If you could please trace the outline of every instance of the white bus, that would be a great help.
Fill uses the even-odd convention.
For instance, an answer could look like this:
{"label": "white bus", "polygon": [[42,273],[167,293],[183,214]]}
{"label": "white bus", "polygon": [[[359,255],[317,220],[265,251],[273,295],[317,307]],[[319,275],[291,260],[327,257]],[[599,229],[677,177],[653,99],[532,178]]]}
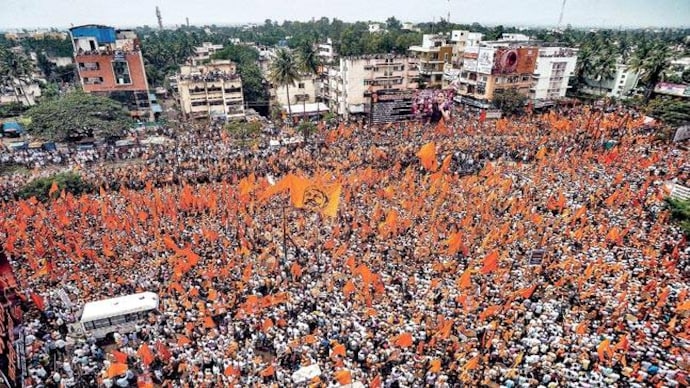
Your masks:
{"label": "white bus", "polygon": [[77,335],[82,335],[87,334],[99,339],[105,338],[109,333],[126,333],[133,332],[137,323],[147,319],[150,313],[157,313],[159,304],[159,298],[157,294],[152,292],[144,292],[135,294],[86,303],[83,308],[79,321],[70,327],[70,333]]}

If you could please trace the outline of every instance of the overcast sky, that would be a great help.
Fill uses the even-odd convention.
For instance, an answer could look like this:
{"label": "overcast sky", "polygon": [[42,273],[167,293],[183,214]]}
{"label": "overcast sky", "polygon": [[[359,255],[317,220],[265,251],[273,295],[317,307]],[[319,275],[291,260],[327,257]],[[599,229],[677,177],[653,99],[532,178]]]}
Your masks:
{"label": "overcast sky", "polygon": [[[392,15],[402,21],[418,22],[436,20],[450,13],[450,21],[459,23],[501,24],[515,26],[556,25],[563,0],[309,0],[106,0],[0,0],[0,29],[44,27],[66,27],[84,24],[103,24],[127,27],[145,25],[156,26],[155,6],[161,7],[163,21],[166,26],[183,24],[188,16],[192,25],[213,24],[236,24],[250,22],[262,22],[266,19],[279,20],[307,20],[324,16],[349,21],[365,20],[382,21]],[[690,26],[690,0],[567,0],[563,23],[578,26],[606,26],[611,27],[644,26]]]}

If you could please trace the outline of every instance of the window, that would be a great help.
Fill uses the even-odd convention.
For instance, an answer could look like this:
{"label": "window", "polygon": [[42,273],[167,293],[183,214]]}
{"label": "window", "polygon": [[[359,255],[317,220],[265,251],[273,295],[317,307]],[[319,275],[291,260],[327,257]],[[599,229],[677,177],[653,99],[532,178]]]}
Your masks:
{"label": "window", "polygon": [[114,61],[112,64],[115,77],[116,84],[121,85],[127,84],[131,84],[131,80],[130,75],[128,64],[126,61]]}
{"label": "window", "polygon": [[82,71],[88,71],[99,70],[100,66],[98,62],[79,62],[79,70]]}
{"label": "window", "polygon": [[103,82],[103,78],[101,77],[87,77],[85,78],[84,79],[84,84],[89,85],[95,85],[102,84]]}
{"label": "window", "polygon": [[305,84],[303,83],[298,83],[298,89],[303,89],[305,88]]}

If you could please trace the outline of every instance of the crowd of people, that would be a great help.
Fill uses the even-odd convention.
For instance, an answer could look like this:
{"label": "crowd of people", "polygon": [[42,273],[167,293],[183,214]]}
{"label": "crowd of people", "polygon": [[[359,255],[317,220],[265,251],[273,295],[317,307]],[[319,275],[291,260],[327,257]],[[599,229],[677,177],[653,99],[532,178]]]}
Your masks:
{"label": "crowd of people", "polygon": [[[435,125],[409,123],[375,126],[340,124],[302,144],[272,149],[238,149],[222,130],[201,127],[176,133],[174,146],[147,149],[138,162],[117,166],[97,162],[78,172],[100,192],[79,197],[59,192],[48,203],[17,199],[0,204],[0,237],[22,287],[24,299],[34,306],[25,316],[28,386],[202,386],[291,386],[334,387],[359,383],[372,387],[555,386],[687,386],[690,357],[689,254],[686,239],[663,206],[667,181],[690,184],[690,155],[643,126],[638,116],[621,110],[608,113],[577,107],[514,119],[486,120],[460,113]],[[160,296],[160,314],[151,315],[132,333],[114,333],[114,345],[69,335],[68,328],[86,302],[151,290]],[[339,185],[335,218],[309,206],[294,206],[293,193],[280,192],[272,186],[291,174],[323,186]],[[292,374],[314,364],[319,366],[319,374],[297,385]]]}

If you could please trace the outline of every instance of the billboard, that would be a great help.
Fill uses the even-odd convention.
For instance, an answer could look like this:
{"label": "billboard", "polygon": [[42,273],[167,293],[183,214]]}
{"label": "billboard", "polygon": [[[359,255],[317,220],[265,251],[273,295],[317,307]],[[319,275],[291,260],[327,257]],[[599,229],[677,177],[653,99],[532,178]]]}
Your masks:
{"label": "billboard", "polygon": [[373,92],[371,96],[371,111],[370,115],[371,122],[375,124],[380,123],[394,122],[411,120],[413,117],[413,112],[412,108],[414,93],[411,91],[383,91]]}
{"label": "billboard", "polygon": [[674,96],[683,97],[690,97],[690,86],[681,84],[677,84],[661,82],[655,85],[654,92],[656,93]]}
{"label": "billboard", "polygon": [[477,62],[477,72],[484,74],[491,74],[494,63],[495,49],[487,47],[480,47],[479,50]]}
{"label": "billboard", "polygon": [[535,47],[518,48],[518,54],[517,73],[523,74],[528,73],[533,73],[535,69],[538,56],[538,49]]}

